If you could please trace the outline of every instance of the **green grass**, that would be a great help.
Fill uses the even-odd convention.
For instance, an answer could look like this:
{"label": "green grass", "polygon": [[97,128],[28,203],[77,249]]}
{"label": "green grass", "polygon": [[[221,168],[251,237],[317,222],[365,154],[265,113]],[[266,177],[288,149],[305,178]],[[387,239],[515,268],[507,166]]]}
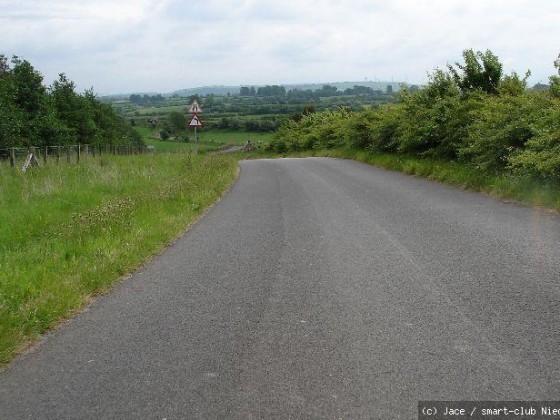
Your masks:
{"label": "green grass", "polygon": [[245,144],[247,140],[250,140],[253,144],[265,146],[273,139],[274,133],[260,133],[240,131],[212,130],[208,131],[202,130],[199,133],[201,143],[217,144],[222,145],[228,144],[237,145],[241,145]]}
{"label": "green grass", "polygon": [[[216,150],[221,147],[227,145],[243,145],[249,140],[257,147],[264,149],[273,138],[274,133],[260,133],[240,131],[215,130],[206,130],[202,129],[197,131],[199,139],[198,151],[203,152]],[[161,129],[154,129],[146,127],[134,127],[141,135],[147,145],[154,146],[157,152],[163,152],[192,151],[194,148],[194,133],[190,130],[188,134],[190,141],[186,143],[181,141],[172,140],[164,141],[160,140],[158,134]]]}
{"label": "green grass", "polygon": [[50,164],[23,174],[4,163],[0,164],[0,296],[0,364],[10,361],[14,355],[41,334],[78,310],[94,295],[106,290],[124,275],[131,272],[176,237],[222,194],[235,178],[237,165],[234,157],[162,153],[137,156],[107,156],[92,158],[78,165]]}
{"label": "green grass", "polygon": [[156,107],[147,107],[134,110],[141,116],[164,115],[166,115],[172,112],[184,112],[188,109],[189,105],[187,104],[181,104],[177,105],[172,105]]}

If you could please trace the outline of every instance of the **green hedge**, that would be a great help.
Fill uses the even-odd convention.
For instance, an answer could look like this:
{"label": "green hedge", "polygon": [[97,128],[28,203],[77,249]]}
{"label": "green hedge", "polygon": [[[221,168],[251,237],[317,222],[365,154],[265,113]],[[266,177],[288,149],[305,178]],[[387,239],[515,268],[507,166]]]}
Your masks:
{"label": "green hedge", "polygon": [[[557,94],[560,77],[551,77],[551,89],[538,91],[526,89],[526,77],[522,79],[516,73],[501,75],[501,64],[491,52],[484,53],[468,50],[463,53],[467,65],[457,65],[459,71],[449,65],[449,72],[436,70],[427,85],[418,91],[412,92],[403,87],[399,93],[399,102],[356,112],[340,109],[305,115],[299,120],[291,120],[280,127],[270,148],[278,152],[339,148],[358,149],[456,161],[490,173],[504,173],[555,182],[560,181],[560,99]],[[472,60],[479,60],[477,65]]]}

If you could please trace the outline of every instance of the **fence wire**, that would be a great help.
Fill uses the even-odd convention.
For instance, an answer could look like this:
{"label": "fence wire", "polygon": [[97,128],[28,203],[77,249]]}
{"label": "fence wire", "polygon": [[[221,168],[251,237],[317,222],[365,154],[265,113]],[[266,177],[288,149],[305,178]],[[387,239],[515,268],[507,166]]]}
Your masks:
{"label": "fence wire", "polygon": [[36,159],[40,162],[44,164],[51,161],[57,162],[78,163],[83,159],[90,157],[96,157],[104,154],[121,155],[131,155],[147,153],[152,150],[144,146],[118,145],[103,145],[99,146],[83,145],[65,145],[63,146],[50,146],[22,148],[15,148],[0,149],[0,164],[8,164],[13,168],[21,166],[30,153],[33,153]]}

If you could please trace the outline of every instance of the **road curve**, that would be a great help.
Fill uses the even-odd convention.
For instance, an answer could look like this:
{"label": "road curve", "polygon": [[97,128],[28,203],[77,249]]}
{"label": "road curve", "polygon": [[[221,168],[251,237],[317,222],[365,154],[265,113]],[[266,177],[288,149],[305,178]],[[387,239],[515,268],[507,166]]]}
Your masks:
{"label": "road curve", "polygon": [[0,372],[0,419],[247,419],[272,418],[415,419],[417,400],[556,400],[560,394],[560,216],[350,161],[313,158],[241,161],[241,174],[233,188],[207,215],[169,249],[71,321],[47,336],[37,347]]}

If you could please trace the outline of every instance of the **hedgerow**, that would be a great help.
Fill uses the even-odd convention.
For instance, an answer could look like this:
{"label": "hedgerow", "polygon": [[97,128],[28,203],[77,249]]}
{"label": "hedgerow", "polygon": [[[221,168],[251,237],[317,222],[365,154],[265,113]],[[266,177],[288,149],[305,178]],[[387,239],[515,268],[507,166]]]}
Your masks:
{"label": "hedgerow", "polygon": [[[552,181],[560,181],[560,76],[551,76],[549,88],[544,90],[527,89],[526,82],[530,72],[522,79],[515,73],[504,75],[498,58],[491,52],[475,52],[467,50],[462,54],[466,63],[449,66],[447,71],[437,69],[431,76],[426,86],[414,92],[403,86],[400,91],[398,103],[378,106],[354,113],[343,109],[308,114],[297,120],[290,120],[279,128],[270,148],[279,152],[337,148],[349,148],[441,159],[468,164],[487,172],[526,176]],[[560,73],[560,59],[554,63]]]}

